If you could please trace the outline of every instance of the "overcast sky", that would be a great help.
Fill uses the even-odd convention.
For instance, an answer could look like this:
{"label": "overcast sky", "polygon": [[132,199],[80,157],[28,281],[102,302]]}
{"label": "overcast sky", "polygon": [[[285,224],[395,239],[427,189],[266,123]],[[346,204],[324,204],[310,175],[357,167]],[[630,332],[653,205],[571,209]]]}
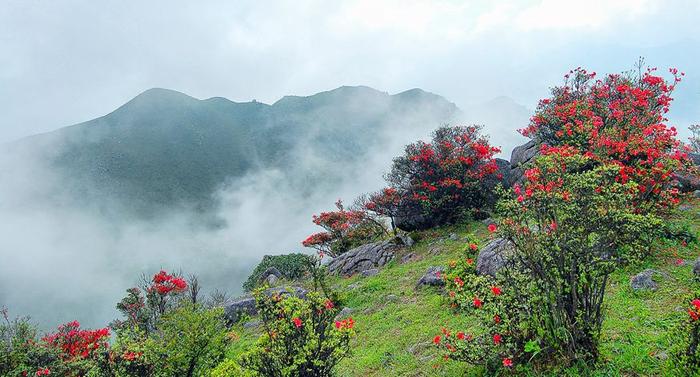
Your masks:
{"label": "overcast sky", "polygon": [[151,86],[170,88],[201,98],[220,96],[239,101],[259,100],[270,104],[286,94],[306,95],[344,85],[365,85],[393,93],[417,87],[445,96],[460,107],[504,94],[531,108],[569,69],[580,65],[600,73],[627,70],[641,54],[652,65],[665,69],[674,65],[688,74],[677,92],[672,121],[684,130],[690,122],[700,122],[700,1],[612,0],[567,1],[560,0],[506,1],[302,1],[58,1],[2,0],[0,10],[0,141],[6,141],[95,118],[112,110]]}

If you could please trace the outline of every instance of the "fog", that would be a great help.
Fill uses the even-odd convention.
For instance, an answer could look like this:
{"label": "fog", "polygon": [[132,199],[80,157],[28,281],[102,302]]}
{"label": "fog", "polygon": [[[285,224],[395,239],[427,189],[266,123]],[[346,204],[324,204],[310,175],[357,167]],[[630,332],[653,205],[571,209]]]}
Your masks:
{"label": "fog", "polygon": [[[29,315],[45,329],[76,319],[88,326],[104,326],[117,316],[115,306],[127,288],[137,285],[142,274],[150,275],[162,269],[198,275],[205,290],[221,289],[235,296],[242,293],[241,284],[264,255],[294,252],[312,252],[299,244],[311,232],[319,231],[311,222],[311,214],[333,208],[333,203],[340,198],[350,205],[359,194],[383,188],[383,174],[389,170],[392,158],[400,154],[407,143],[426,138],[439,125],[428,108],[424,114],[416,111],[390,115],[381,129],[376,145],[354,162],[344,161],[332,162],[315,152],[313,144],[301,143],[292,151],[296,165],[291,171],[263,170],[230,180],[215,194],[220,203],[215,214],[225,226],[213,229],[202,225],[198,216],[188,210],[175,208],[153,219],[144,220],[122,210],[124,203],[109,203],[109,198],[96,202],[78,202],[70,198],[72,177],[60,175],[47,164],[45,146],[21,150],[11,149],[0,156],[0,222],[0,305],[7,306],[13,315]],[[310,185],[299,176],[310,171],[325,173],[328,177]]]}

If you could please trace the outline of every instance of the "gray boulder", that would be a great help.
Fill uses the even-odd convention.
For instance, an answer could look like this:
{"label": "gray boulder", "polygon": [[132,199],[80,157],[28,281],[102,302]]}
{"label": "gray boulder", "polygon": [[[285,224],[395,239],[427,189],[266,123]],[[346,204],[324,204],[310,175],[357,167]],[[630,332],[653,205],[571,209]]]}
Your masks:
{"label": "gray boulder", "polygon": [[[257,314],[256,299],[251,295],[245,295],[224,305],[224,314],[226,319],[231,323],[235,323],[239,321],[243,315],[253,316]],[[306,297],[307,291],[301,287],[296,286],[294,287],[281,287],[267,288],[264,292],[268,297],[272,297],[274,295],[279,295],[283,296],[292,295],[303,299]]]}
{"label": "gray boulder", "polygon": [[531,161],[539,154],[540,148],[539,144],[535,140],[531,140],[524,144],[516,147],[515,147],[511,153],[509,178],[508,182],[508,186],[512,186],[517,183],[522,183],[524,172],[523,165],[525,165]]}
{"label": "gray boulder", "polygon": [[417,281],[416,287],[427,286],[444,286],[445,282],[442,276],[444,269],[443,267],[432,266],[427,269],[425,274]]}
{"label": "gray boulder", "polygon": [[350,250],[329,262],[328,269],[330,273],[346,276],[350,276],[363,271],[380,267],[385,265],[395,257],[397,251],[405,247],[405,241],[397,238],[391,240],[372,243],[360,246]]}
{"label": "gray boulder", "polygon": [[696,198],[700,198],[700,190],[695,190],[694,193],[694,197]]}
{"label": "gray boulder", "polygon": [[277,268],[273,267],[269,267],[261,274],[259,278],[260,282],[267,282],[271,285],[272,285],[276,282],[284,277],[284,276]]}
{"label": "gray boulder", "polygon": [[658,287],[658,283],[654,280],[654,276],[664,276],[661,272],[651,269],[647,269],[631,277],[630,281],[630,285],[633,290],[656,290]]}
{"label": "gray boulder", "polygon": [[401,259],[401,263],[407,263],[411,261],[416,258],[416,254],[412,253],[411,253],[404,255]]}
{"label": "gray boulder", "polygon": [[370,270],[365,270],[361,272],[361,275],[364,277],[369,277],[376,276],[379,272],[379,270],[377,269],[368,269]]}
{"label": "gray boulder", "polygon": [[699,258],[695,260],[693,267],[693,273],[696,278],[700,278],[700,258]]}
{"label": "gray boulder", "polygon": [[336,316],[336,319],[343,319],[349,317],[354,311],[353,309],[348,307],[344,307]]}
{"label": "gray boulder", "polygon": [[509,257],[514,251],[514,247],[512,243],[502,238],[496,238],[490,242],[485,247],[481,249],[477,258],[476,272],[480,275],[485,275],[496,276],[497,271],[501,269],[506,263]]}

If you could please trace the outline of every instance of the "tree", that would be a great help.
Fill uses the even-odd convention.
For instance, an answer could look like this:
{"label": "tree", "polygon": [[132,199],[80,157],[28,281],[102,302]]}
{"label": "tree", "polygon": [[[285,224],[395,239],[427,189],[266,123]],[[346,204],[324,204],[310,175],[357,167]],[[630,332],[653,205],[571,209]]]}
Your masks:
{"label": "tree", "polygon": [[395,221],[396,217],[401,215],[403,209],[401,205],[403,199],[398,190],[391,187],[387,187],[377,192],[360,196],[356,201],[356,206],[362,209],[368,213],[369,217],[378,223],[383,229],[382,218],[385,218],[389,220],[391,232],[397,236],[397,231]]}
{"label": "tree", "polygon": [[476,126],[443,126],[435,131],[430,144],[421,141],[406,146],[404,155],[394,159],[391,171],[386,178],[401,200],[399,209],[413,216],[423,216],[429,219],[428,225],[437,225],[455,221],[472,209],[480,208],[485,204],[486,196],[483,187],[486,178],[497,173],[498,167],[493,156],[501,150],[489,145],[487,138],[480,135],[480,127]]}
{"label": "tree", "polygon": [[303,246],[317,249],[321,255],[327,254],[333,258],[364,242],[370,241],[385,232],[379,224],[368,217],[367,213],[363,210],[346,210],[343,205],[342,201],[338,200],[335,204],[338,211],[323,212],[319,215],[313,215],[313,222],[324,229],[324,231],[312,234],[301,242]]}

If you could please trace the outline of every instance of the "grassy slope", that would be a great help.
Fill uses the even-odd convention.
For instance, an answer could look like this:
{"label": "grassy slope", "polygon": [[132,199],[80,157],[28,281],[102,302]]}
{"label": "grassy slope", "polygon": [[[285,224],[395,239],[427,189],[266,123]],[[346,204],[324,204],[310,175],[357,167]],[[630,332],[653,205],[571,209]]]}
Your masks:
{"label": "grassy slope", "polygon": [[[481,240],[482,246],[489,240],[484,226],[480,222],[442,228],[417,234],[418,243],[408,251],[419,255],[419,260],[403,264],[393,261],[376,276],[368,278],[337,278],[333,283],[344,293],[346,306],[355,309],[352,315],[356,322],[357,336],[354,341],[352,355],[341,363],[338,369],[339,376],[457,376],[483,375],[483,370],[456,362],[445,362],[438,358],[430,342],[443,325],[454,329],[469,329],[473,324],[468,316],[451,313],[440,290],[433,288],[415,289],[415,283],[429,266],[441,266],[462,255],[465,243],[448,239],[448,235],[455,232],[460,238],[472,233]],[[629,266],[613,274],[608,288],[606,313],[601,342],[602,361],[595,369],[585,366],[559,370],[537,371],[526,369],[519,372],[528,375],[577,375],[626,376],[669,375],[665,351],[669,340],[666,335],[674,320],[681,317],[685,310],[684,296],[688,293],[692,272],[692,261],[700,255],[700,249],[696,243],[684,248],[676,243],[660,242],[655,246],[656,256],[641,264]],[[669,277],[661,281],[657,292],[633,292],[629,286],[629,277],[646,268],[653,268],[667,273]],[[234,357],[251,345],[257,336],[255,329],[237,328],[240,339],[231,346],[229,356]],[[700,228],[700,201],[695,200],[691,210],[681,212],[675,221],[690,224],[697,235]],[[686,260],[685,264],[678,266],[675,261],[680,258]],[[350,290],[348,286],[357,282],[360,286]]]}

